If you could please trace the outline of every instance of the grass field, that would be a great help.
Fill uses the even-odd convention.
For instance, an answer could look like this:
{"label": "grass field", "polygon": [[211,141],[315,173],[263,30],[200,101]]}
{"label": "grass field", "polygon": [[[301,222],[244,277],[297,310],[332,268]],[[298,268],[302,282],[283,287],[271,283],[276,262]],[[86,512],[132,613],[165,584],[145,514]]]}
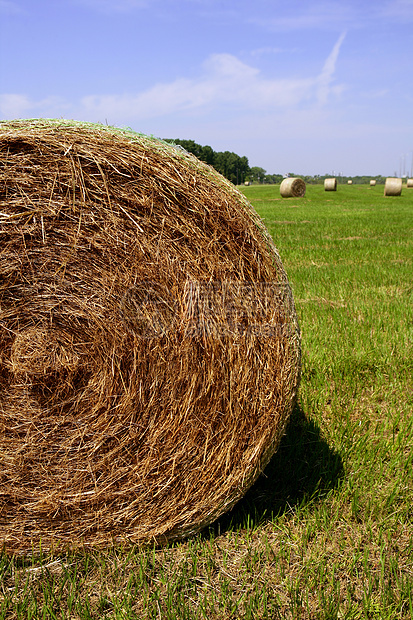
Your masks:
{"label": "grass field", "polygon": [[73,552],[66,555],[0,559],[0,619],[101,619],[205,619],[212,620],[259,619],[392,619],[413,617],[413,286],[413,190],[404,189],[401,197],[383,197],[383,186],[352,186],[338,186],[337,192],[325,192],[322,186],[308,186],[306,198],[280,199],[279,186],[251,186],[242,190],[259,212],[275,240],[292,285],[302,331],[303,366],[299,400],[282,444],[261,478],[234,510],[197,538],[163,549],[111,549],[98,552]]}

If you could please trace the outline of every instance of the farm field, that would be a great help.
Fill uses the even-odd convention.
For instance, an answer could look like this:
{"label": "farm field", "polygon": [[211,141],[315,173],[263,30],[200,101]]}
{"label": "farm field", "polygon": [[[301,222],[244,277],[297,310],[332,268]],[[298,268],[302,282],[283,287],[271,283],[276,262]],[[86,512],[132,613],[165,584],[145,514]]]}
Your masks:
{"label": "farm field", "polygon": [[383,186],[339,185],[336,192],[325,192],[323,186],[308,186],[305,198],[281,199],[278,185],[241,188],[263,219],[275,241],[292,286],[302,332],[302,377],[298,401],[284,439],[263,475],[237,506],[200,536],[162,549],[115,548],[97,551],[75,551],[62,555],[42,554],[27,558],[0,556],[0,619],[163,619],[168,620],[305,619],[412,619],[413,613],[413,190],[404,188],[401,197],[383,197]]}

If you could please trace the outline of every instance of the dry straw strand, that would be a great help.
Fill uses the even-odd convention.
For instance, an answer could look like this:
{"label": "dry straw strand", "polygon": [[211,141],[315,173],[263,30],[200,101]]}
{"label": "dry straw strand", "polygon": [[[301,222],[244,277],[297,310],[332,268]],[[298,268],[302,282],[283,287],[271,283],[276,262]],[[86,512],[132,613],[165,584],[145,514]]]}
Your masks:
{"label": "dry straw strand", "polygon": [[324,187],[325,191],[336,191],[337,189],[337,179],[335,178],[326,178],[324,182]]}
{"label": "dry straw strand", "polygon": [[282,197],[304,197],[306,192],[306,184],[301,178],[295,177],[284,178],[280,186],[280,193]]}
{"label": "dry straw strand", "polygon": [[385,183],[384,192],[384,196],[400,196],[402,192],[402,178],[397,178],[387,177]]}
{"label": "dry straw strand", "polygon": [[105,545],[113,541],[132,543],[164,542],[195,534],[232,506],[244,494],[274,453],[284,432],[298,388],[300,368],[300,334],[289,281],[273,241],[248,201],[229,181],[191,155],[157,139],[109,127],[62,121],[0,121],[0,542],[9,552],[17,553],[50,548]]}

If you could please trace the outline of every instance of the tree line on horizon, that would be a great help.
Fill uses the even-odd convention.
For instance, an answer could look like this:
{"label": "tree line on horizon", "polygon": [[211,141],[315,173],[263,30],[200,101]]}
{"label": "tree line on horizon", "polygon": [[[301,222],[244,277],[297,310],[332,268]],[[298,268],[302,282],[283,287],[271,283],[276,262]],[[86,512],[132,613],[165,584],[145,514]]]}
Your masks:
{"label": "tree line on horizon", "polygon": [[256,166],[250,167],[247,156],[240,156],[233,152],[228,151],[218,152],[213,150],[211,146],[207,145],[203,146],[197,143],[193,140],[164,138],[164,141],[174,145],[179,145],[188,152],[193,154],[200,160],[210,165],[221,174],[235,185],[250,184],[280,184],[285,176],[294,177],[299,177],[309,184],[322,184],[326,178],[336,176],[338,183],[347,183],[348,180],[352,180],[354,184],[368,184],[371,179],[375,179],[378,184],[384,184],[386,178],[380,175],[374,176],[365,175],[349,176],[344,176],[340,174],[328,173],[321,175],[302,175],[291,172],[287,174],[268,174],[266,170],[261,167]]}

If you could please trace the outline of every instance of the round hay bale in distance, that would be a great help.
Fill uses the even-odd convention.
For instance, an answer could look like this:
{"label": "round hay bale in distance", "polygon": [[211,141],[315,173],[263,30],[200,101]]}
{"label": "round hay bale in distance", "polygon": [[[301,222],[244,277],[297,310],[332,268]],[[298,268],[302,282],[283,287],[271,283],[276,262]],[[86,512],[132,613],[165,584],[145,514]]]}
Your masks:
{"label": "round hay bale in distance", "polygon": [[413,178],[411,179],[407,179],[406,187],[409,188],[413,188]]}
{"label": "round hay bale in distance", "polygon": [[376,181],[375,179],[371,179],[370,182],[370,186],[374,186],[376,185]]}
{"label": "round hay bale in distance", "polygon": [[197,533],[234,505],[256,479],[276,449],[285,429],[298,388],[300,367],[300,333],[289,282],[278,253],[264,225],[244,196],[227,180],[193,156],[159,140],[103,126],[49,121],[4,121],[0,123],[0,449],[2,496],[0,519],[0,541],[12,553],[51,548],[105,545],[113,541],[164,543]]}
{"label": "round hay bale in distance", "polygon": [[280,193],[282,197],[304,197],[306,192],[306,185],[304,181],[300,178],[296,177],[289,177],[282,180],[280,187]]}
{"label": "round hay bale in distance", "polygon": [[325,191],[336,191],[337,189],[337,179],[335,178],[326,178],[324,181],[324,187]]}
{"label": "round hay bale in distance", "polygon": [[348,185],[352,185],[353,183],[353,181],[352,180],[348,180],[347,183]]}
{"label": "round hay bale in distance", "polygon": [[384,196],[400,196],[402,192],[402,178],[397,178],[387,177],[385,183],[384,192]]}

